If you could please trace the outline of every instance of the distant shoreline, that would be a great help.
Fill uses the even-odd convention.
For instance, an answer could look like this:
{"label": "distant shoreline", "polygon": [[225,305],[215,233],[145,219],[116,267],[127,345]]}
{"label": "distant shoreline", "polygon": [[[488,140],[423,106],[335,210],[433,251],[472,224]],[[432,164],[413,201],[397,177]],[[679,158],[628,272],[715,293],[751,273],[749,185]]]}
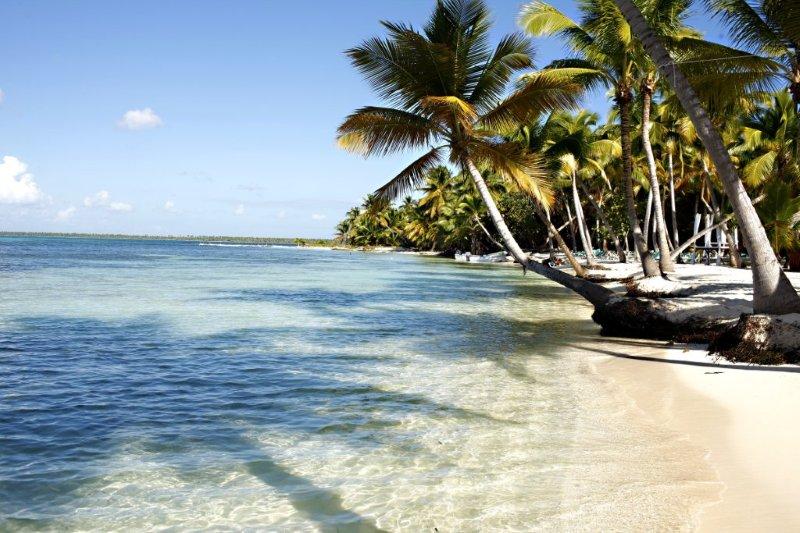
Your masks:
{"label": "distant shoreline", "polygon": [[127,240],[144,240],[199,241],[250,244],[268,244],[310,246],[319,246],[332,245],[334,241],[327,239],[292,237],[255,237],[208,235],[147,235],[125,234],[85,233],[33,232],[20,232],[0,231],[0,237],[36,237],[59,238],[85,238]]}

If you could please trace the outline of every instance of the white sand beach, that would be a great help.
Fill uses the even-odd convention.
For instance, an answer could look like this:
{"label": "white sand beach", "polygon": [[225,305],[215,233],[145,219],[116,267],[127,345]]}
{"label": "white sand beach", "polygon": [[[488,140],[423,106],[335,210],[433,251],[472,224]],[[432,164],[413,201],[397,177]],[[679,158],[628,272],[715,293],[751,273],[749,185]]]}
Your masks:
{"label": "white sand beach", "polygon": [[797,506],[797,498],[800,493],[800,428],[797,423],[800,406],[800,366],[765,367],[732,364],[709,357],[702,347],[670,346],[663,342],[623,339],[607,339],[585,345],[587,349],[600,355],[595,365],[601,376],[612,379],[651,421],[685,435],[689,441],[708,451],[707,459],[716,470],[724,487],[720,501],[704,509],[700,517],[700,531],[796,531],[800,529],[800,510]]}

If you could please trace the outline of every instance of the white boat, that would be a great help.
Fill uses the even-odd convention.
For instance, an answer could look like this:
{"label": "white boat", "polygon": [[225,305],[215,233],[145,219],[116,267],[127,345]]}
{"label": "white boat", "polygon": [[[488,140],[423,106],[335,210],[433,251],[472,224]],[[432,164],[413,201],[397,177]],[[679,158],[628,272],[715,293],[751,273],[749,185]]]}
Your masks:
{"label": "white boat", "polygon": [[483,255],[474,255],[469,253],[469,252],[461,254],[455,254],[455,261],[459,262],[480,263],[499,263],[507,261],[507,255],[505,251],[501,251],[495,253]]}

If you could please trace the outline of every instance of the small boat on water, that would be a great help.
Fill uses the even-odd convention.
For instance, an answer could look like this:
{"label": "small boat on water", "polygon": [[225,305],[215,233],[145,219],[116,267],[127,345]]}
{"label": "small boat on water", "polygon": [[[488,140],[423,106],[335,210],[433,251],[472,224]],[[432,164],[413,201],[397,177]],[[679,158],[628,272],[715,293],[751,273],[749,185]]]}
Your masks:
{"label": "small boat on water", "polygon": [[457,262],[484,263],[499,263],[508,261],[506,251],[501,251],[495,253],[483,255],[473,255],[468,252],[464,253],[455,253],[455,259]]}

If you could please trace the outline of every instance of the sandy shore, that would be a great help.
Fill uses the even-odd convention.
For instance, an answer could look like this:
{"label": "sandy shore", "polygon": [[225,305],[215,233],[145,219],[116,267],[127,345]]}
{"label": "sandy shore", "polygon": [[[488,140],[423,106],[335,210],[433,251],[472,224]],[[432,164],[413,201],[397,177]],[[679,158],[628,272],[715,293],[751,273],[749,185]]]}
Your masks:
{"label": "sandy shore", "polygon": [[642,340],[620,339],[602,339],[597,341],[587,340],[582,347],[598,356],[594,364],[600,375],[613,381],[652,422],[684,435],[690,441],[708,451],[707,459],[717,472],[724,487],[719,502],[702,509],[699,531],[800,531],[800,508],[797,504],[800,485],[800,366],[759,367],[716,361],[702,349]]}

